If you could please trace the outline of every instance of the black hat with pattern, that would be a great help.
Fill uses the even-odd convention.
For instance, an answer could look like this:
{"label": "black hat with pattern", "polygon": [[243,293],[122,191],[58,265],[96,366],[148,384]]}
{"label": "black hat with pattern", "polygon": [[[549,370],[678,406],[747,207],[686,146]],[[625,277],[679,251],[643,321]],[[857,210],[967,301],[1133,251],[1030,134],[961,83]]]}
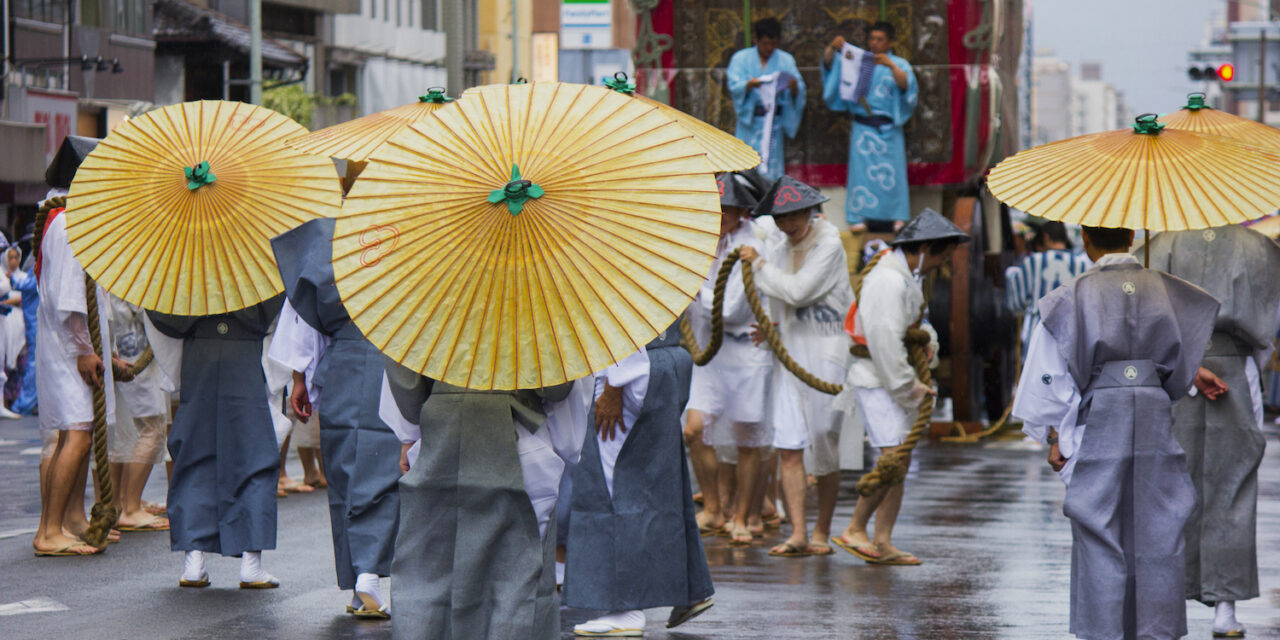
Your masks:
{"label": "black hat with pattern", "polygon": [[789,176],[785,175],[776,180],[751,214],[755,217],[767,215],[778,216],[804,210],[811,210],[830,199],[814,188]]}

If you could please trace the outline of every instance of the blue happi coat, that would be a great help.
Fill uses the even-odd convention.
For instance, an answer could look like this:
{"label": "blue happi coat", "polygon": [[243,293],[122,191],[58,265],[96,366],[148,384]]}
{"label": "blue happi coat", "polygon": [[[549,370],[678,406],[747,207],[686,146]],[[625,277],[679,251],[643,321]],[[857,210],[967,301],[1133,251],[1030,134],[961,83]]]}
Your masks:
{"label": "blue happi coat", "polygon": [[1030,254],[1014,265],[1007,268],[1005,273],[1006,285],[1006,306],[1011,312],[1024,314],[1020,336],[1022,348],[1022,353],[1026,354],[1031,332],[1040,321],[1037,303],[1044,296],[1073,278],[1085,272],[1091,265],[1086,255],[1065,250],[1048,250]]}
{"label": "blue happi coat", "polygon": [[853,113],[849,148],[847,175],[846,218],[850,225],[862,223],[865,219],[909,221],[911,212],[909,199],[903,127],[912,115],[917,104],[918,86],[916,77],[909,62],[899,56],[888,54],[889,58],[907,75],[908,85],[905,90],[898,88],[891,69],[882,65],[875,65],[866,100],[871,116],[860,103],[852,104],[840,98],[839,90],[843,58],[837,55],[829,68],[824,68],[823,83],[823,96],[829,110]]}
{"label": "blue happi coat", "polygon": [[24,321],[24,330],[27,347],[27,356],[20,394],[13,404],[13,411],[25,415],[31,415],[37,406],[35,354],[36,350],[37,316],[39,297],[36,278],[32,271],[15,272],[11,278],[12,289],[22,293],[21,305]]}
{"label": "blue happi coat", "polygon": [[762,150],[765,116],[758,89],[747,90],[746,85],[752,79],[778,71],[790,74],[797,78],[797,90],[794,96],[785,88],[778,93],[777,108],[773,123],[773,131],[768,166],[761,166],[760,170],[770,181],[779,177],[784,173],[784,150],[783,135],[794,139],[800,125],[804,109],[806,88],[792,55],[779,49],[775,50],[765,65],[761,65],[756,46],[737,51],[731,59],[727,69],[728,85],[737,117],[735,136],[749,144],[763,156]]}

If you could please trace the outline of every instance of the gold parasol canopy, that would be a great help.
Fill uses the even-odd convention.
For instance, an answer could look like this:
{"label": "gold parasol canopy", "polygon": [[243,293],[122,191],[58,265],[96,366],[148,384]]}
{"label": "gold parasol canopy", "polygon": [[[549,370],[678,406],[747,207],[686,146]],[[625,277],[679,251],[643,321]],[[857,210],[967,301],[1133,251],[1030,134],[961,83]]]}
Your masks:
{"label": "gold parasol canopy", "polygon": [[249,307],[284,291],[268,240],[310,219],[337,215],[342,191],[331,161],[286,148],[283,140],[306,130],[291,119],[271,110],[239,102],[203,101],[183,103],[150,112],[121,124],[89,154],[77,172],[68,196],[67,229],[73,250],[87,272],[114,295],[150,310],[180,315],[212,315]]}
{"label": "gold parasol canopy", "polygon": [[425,120],[428,115],[452,102],[442,88],[431,88],[418,102],[375,113],[289,139],[286,144],[302,152],[321,156],[338,158],[360,163],[365,162],[379,146],[411,124]]}
{"label": "gold parasol canopy", "polygon": [[991,169],[987,184],[994,197],[1015,208],[1044,218],[1075,224],[1161,231],[1205,228],[1243,222],[1274,211],[1280,204],[1280,155],[1224,138],[1165,128],[1152,113],[1140,116],[1133,128],[1072,138],[1022,151]]}
{"label": "gold parasol canopy", "polygon": [[1177,111],[1163,116],[1158,120],[1171,130],[1182,130],[1224,137],[1272,151],[1280,151],[1280,129],[1242,117],[1209,107],[1205,103],[1205,93],[1193,93],[1188,96],[1188,104]]}
{"label": "gold parasol canopy", "polygon": [[[761,159],[758,153],[747,143],[720,129],[680,110],[636,93],[634,81],[629,81],[625,73],[618,72],[613,79],[606,80],[605,84],[610,88],[658,110],[673,119],[691,135],[696,143],[705,151],[712,170],[716,173],[747,170],[759,166]],[[464,92],[464,97],[471,92],[485,87],[477,87]]]}
{"label": "gold parasol canopy", "polygon": [[376,152],[349,194],[334,232],[334,269],[338,289],[355,323],[381,352],[434,380],[475,389],[537,388],[580,378],[620,360],[669,327],[699,288],[717,247],[719,218],[718,189],[704,154],[685,130],[657,109],[605,89],[572,84],[542,83],[488,86],[397,135]]}

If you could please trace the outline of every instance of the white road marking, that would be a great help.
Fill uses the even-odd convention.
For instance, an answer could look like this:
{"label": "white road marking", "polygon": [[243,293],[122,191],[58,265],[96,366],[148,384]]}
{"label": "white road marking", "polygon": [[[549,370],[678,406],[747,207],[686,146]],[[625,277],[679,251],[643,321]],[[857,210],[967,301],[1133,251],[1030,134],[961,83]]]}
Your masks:
{"label": "white road marking", "polygon": [[24,449],[19,452],[19,455],[40,455],[42,451],[42,447],[32,447],[30,448]]}
{"label": "white road marking", "polygon": [[35,533],[37,529],[31,528],[33,529],[19,529],[3,531],[0,531],[0,540],[4,540],[7,539]]}
{"label": "white road marking", "polygon": [[0,605],[0,616],[19,615],[32,613],[66,611],[69,610],[69,607],[55,600],[45,597],[36,598],[12,603]]}

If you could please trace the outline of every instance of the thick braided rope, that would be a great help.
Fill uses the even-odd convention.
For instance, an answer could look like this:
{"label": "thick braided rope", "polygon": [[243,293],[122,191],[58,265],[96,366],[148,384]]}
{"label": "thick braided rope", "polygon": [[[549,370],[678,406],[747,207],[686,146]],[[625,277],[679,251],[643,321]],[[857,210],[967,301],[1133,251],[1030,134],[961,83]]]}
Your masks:
{"label": "thick braided rope", "polygon": [[[106,545],[108,534],[120,515],[114,505],[114,492],[109,471],[106,422],[105,392],[103,387],[94,387],[92,391],[93,411],[94,415],[92,436],[93,440],[92,451],[94,462],[94,472],[97,488],[89,526],[82,537],[89,545],[100,548]],[[87,322],[92,347],[97,354],[102,354],[101,337],[99,327],[99,312],[96,295],[96,285],[90,276],[85,274],[85,283]]]}
{"label": "thick braided rope", "polygon": [[727,255],[718,272],[714,288],[713,303],[711,313],[711,333],[709,343],[705,349],[699,348],[687,313],[680,322],[681,344],[691,355],[695,365],[702,366],[710,362],[718,352],[723,343],[724,333],[723,311],[725,290],[734,265],[737,260],[737,248],[730,254],[732,261]]}
{"label": "thick braided rope", "polygon": [[[796,362],[785,348],[777,331],[762,305],[755,285],[752,264],[744,261],[742,265],[742,275],[747,301],[757,321],[759,331],[781,364],[790,372],[807,385],[821,392],[832,395],[838,394],[843,389],[842,385],[823,381],[804,369]],[[739,249],[736,249],[725,258],[726,263],[739,261]],[[719,299],[723,293],[718,281],[716,295]]]}
{"label": "thick braided rope", "polygon": [[36,215],[33,226],[33,233],[31,249],[33,256],[40,257],[40,245],[50,211],[57,208],[65,208],[66,204],[66,196],[56,196],[51,198],[46,199],[39,208]]}
{"label": "thick braided rope", "polygon": [[[903,444],[879,457],[874,468],[860,479],[856,486],[857,491],[864,496],[869,495],[882,488],[887,488],[903,483],[907,472],[909,455],[924,434],[930,424],[935,405],[935,397],[927,394],[919,403],[916,419]],[[919,327],[924,317],[925,306],[921,306],[920,317],[913,328],[907,330],[903,341],[907,348],[909,361],[916,370],[917,378],[926,386],[932,386],[932,375],[929,367],[928,346],[931,339],[930,334]],[[860,272],[854,299],[859,299],[865,278],[889,251],[885,251],[876,255]],[[865,345],[854,344],[850,351],[856,357],[870,358],[871,354]]]}

